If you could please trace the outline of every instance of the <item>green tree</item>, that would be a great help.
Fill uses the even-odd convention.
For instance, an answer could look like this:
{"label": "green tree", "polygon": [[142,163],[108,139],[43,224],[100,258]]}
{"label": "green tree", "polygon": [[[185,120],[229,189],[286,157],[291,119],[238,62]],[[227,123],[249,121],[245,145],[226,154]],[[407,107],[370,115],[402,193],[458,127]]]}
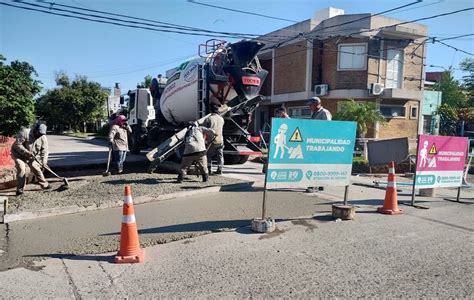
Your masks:
{"label": "green tree", "polygon": [[137,88],[148,88],[151,84],[153,78],[154,77],[150,75],[146,75],[144,78],[144,81],[140,82],[142,83],[137,84]]}
{"label": "green tree", "polygon": [[442,91],[442,103],[448,105],[452,107],[466,107],[468,104],[468,100],[467,96],[463,92],[463,88],[458,80],[454,80],[452,69],[451,69],[446,72],[444,72],[441,78],[440,82],[435,85],[435,90]]}
{"label": "green tree", "polygon": [[385,119],[381,112],[376,109],[375,103],[371,102],[361,103],[363,102],[357,102],[352,99],[348,99],[348,100],[344,102],[342,109],[334,115],[334,120],[355,121],[357,122],[357,135],[362,138],[364,138],[370,126],[373,126],[374,123],[379,122],[383,124],[385,123]]}
{"label": "green tree", "polygon": [[33,123],[34,119],[34,102],[33,98],[41,89],[40,82],[32,77],[37,75],[35,68],[26,62],[12,61],[9,65],[5,63],[6,59],[0,54],[0,116],[0,135],[11,136],[15,134],[22,126],[27,127]]}
{"label": "green tree", "polygon": [[468,59],[461,63],[461,69],[470,73],[469,75],[463,77],[463,84],[453,78],[452,69],[444,73],[439,83],[435,85],[435,89],[442,92],[442,104],[438,109],[437,113],[440,118],[440,135],[454,135],[459,134],[461,122],[463,119],[466,124],[472,119],[473,110],[472,108],[474,103],[472,97],[472,77],[468,78],[473,75],[473,61]]}
{"label": "green tree", "polygon": [[108,94],[104,88],[98,83],[90,81],[84,76],[77,76],[72,82],[65,73],[59,73],[56,77],[56,81],[57,87],[48,91],[38,99],[36,107],[39,115],[46,120],[48,124],[54,126],[59,132],[65,125],[75,131],[79,130],[86,131],[86,124],[96,123],[106,117],[105,105]]}
{"label": "green tree", "polygon": [[468,96],[469,100],[470,101],[469,106],[473,107],[474,105],[474,59],[470,58],[465,58],[460,64],[460,69],[465,72],[469,72],[467,73],[469,74],[462,77],[463,83],[463,87],[465,90]]}
{"label": "green tree", "polygon": [[443,102],[438,109],[437,113],[440,118],[440,130],[438,134],[448,136],[456,135],[457,131],[457,125],[459,121],[459,113],[458,109],[449,105]]}

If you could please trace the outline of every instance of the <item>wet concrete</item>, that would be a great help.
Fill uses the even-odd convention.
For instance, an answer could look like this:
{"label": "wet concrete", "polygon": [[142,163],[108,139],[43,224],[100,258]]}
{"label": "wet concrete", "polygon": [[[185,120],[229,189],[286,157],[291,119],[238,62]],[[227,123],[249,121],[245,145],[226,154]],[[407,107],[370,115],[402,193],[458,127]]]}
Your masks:
{"label": "wet concrete", "polygon": [[[96,207],[122,201],[123,197],[123,190],[125,185],[130,185],[132,189],[132,196],[135,198],[147,196],[151,199],[160,195],[169,194],[178,192],[203,189],[203,188],[241,182],[236,179],[227,178],[222,176],[211,176],[208,182],[204,183],[201,178],[191,174],[183,183],[179,184],[176,181],[176,175],[172,174],[129,173],[127,174],[115,175],[106,177],[100,176],[89,176],[69,178],[69,188],[65,190],[62,189],[63,185],[63,181],[58,179],[50,179],[51,189],[43,191],[38,185],[32,184],[27,185],[24,195],[18,197],[10,196],[9,201],[8,213],[13,214],[21,212],[33,212],[41,210],[59,207],[87,207],[92,206]],[[14,194],[14,189],[1,192],[5,195],[10,195]]]}
{"label": "wet concrete", "polygon": [[[66,215],[27,221],[9,223],[8,240],[1,239],[1,249],[5,251],[0,257],[0,271],[21,267],[36,270],[42,266],[41,260],[48,258],[67,258],[73,260],[82,260],[86,256],[118,251],[122,211],[121,207],[76,214]],[[261,213],[262,192],[257,189],[249,191],[234,191],[205,194],[135,205],[135,212],[140,239],[140,244],[144,247],[181,240],[186,240],[211,233],[227,232],[236,228],[248,228],[252,219]],[[299,193],[295,194],[292,201],[288,201],[288,192],[273,192],[268,195],[269,206],[268,213],[277,219],[290,219],[305,215],[311,216],[315,212],[327,210],[329,206],[321,203],[325,201]],[[278,230],[267,237],[275,237],[282,233]],[[5,225],[3,225],[3,235],[0,239],[5,237]],[[253,234],[249,231],[242,230],[243,234]]]}

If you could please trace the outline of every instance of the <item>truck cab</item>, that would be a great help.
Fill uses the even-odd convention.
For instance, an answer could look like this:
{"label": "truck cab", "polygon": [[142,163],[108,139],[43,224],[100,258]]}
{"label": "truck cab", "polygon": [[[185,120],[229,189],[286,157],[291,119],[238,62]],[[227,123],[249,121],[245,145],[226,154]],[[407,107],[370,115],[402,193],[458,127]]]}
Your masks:
{"label": "truck cab", "polygon": [[149,127],[155,119],[155,110],[153,104],[153,100],[151,94],[149,90],[145,88],[139,88],[128,93],[128,101],[129,115],[128,119],[129,123],[133,130],[135,126],[144,127]]}

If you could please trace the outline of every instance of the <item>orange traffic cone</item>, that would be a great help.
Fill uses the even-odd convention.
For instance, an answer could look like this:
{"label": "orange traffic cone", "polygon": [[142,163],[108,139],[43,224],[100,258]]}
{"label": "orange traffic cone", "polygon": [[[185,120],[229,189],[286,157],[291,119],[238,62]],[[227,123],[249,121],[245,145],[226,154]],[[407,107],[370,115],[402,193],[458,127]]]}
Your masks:
{"label": "orange traffic cone", "polygon": [[130,185],[126,185],[124,192],[124,200],[122,222],[121,228],[120,245],[120,249],[114,259],[115,263],[139,263],[144,261],[145,252],[140,247],[137,227],[135,217]]}
{"label": "orange traffic cone", "polygon": [[389,165],[389,169],[386,192],[383,207],[378,207],[377,211],[383,214],[388,214],[392,215],[397,214],[401,214],[402,212],[398,207],[398,201],[396,185],[395,174],[395,163],[392,161]]}

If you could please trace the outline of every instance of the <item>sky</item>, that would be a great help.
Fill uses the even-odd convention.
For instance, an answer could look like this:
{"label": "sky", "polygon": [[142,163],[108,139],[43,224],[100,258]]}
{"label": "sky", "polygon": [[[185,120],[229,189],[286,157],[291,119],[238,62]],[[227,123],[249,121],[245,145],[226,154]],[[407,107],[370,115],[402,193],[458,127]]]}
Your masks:
{"label": "sky", "polygon": [[[63,17],[0,5],[0,53],[7,58],[7,62],[14,60],[26,61],[34,66],[45,91],[55,87],[54,77],[57,72],[65,72],[71,77],[83,75],[105,87],[113,87],[115,83],[120,83],[123,92],[134,88],[147,75],[156,76],[198,54],[198,45],[206,42],[210,37],[144,30]],[[194,0],[200,3],[253,13],[249,14],[201,5],[187,0],[74,0],[25,0],[24,2],[49,6],[43,2],[53,1],[57,4],[75,6],[80,8],[98,10],[140,18],[209,30],[253,34],[264,34],[313,17],[315,12],[328,7],[344,9],[346,14],[375,13],[417,1],[363,0],[232,0]],[[474,6],[474,0],[425,0],[419,3],[386,14],[386,16],[406,21],[462,9]],[[474,33],[474,10],[419,22],[428,26],[428,35],[439,39]],[[452,66],[455,70],[455,77],[459,78],[464,74],[458,69],[460,60],[472,56],[437,43],[429,43],[426,64],[440,67],[427,67],[426,71],[441,71]],[[448,45],[474,54],[474,35],[445,41]],[[0,0],[3,3],[34,8],[11,0]],[[237,40],[227,37],[228,43]],[[63,7],[52,6],[57,8],[68,9]]]}

